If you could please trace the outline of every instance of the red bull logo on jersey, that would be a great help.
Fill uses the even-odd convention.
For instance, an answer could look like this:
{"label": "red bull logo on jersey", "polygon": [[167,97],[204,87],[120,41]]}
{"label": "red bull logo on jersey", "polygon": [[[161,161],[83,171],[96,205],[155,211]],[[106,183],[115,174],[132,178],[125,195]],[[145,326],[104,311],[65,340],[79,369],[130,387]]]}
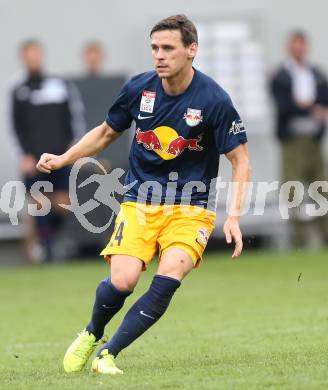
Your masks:
{"label": "red bull logo on jersey", "polygon": [[191,127],[197,126],[200,122],[201,123],[203,118],[201,114],[201,110],[189,108],[187,109],[187,113],[184,114],[183,118],[186,122],[187,125]]}
{"label": "red bull logo on jersey", "polygon": [[170,142],[169,146],[168,147],[167,152],[176,156],[180,155],[185,149],[200,151],[203,150],[203,146],[198,145],[202,138],[202,134],[195,139],[186,139],[181,136]]}
{"label": "red bull logo on jersey", "polygon": [[138,128],[136,132],[136,142],[141,145],[146,149],[150,151],[153,151],[160,156],[163,160],[169,160],[177,157],[182,154],[186,150],[197,151],[199,152],[203,150],[203,148],[200,144],[202,138],[202,134],[197,137],[198,138],[187,139],[179,135],[173,128],[166,126],[161,126],[153,130],[142,131]]}
{"label": "red bull logo on jersey", "polygon": [[136,134],[136,140],[138,144],[142,144],[147,150],[162,150],[162,147],[159,139],[155,132],[152,130],[141,132],[140,129],[137,129]]}

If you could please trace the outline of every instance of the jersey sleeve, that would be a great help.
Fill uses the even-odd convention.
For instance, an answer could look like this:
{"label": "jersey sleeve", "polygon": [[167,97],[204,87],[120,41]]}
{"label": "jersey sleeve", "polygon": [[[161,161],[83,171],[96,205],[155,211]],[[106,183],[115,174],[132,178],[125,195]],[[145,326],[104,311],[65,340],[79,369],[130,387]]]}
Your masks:
{"label": "jersey sleeve", "polygon": [[106,118],[106,122],[114,131],[118,132],[122,132],[130,127],[133,119],[130,113],[129,108],[129,81],[124,84],[119,93],[118,96],[113,104],[109,109],[108,114]]}
{"label": "jersey sleeve", "polygon": [[213,123],[214,129],[214,137],[217,149],[220,154],[225,154],[231,151],[241,144],[243,144],[247,142],[246,130],[242,121],[238,113],[230,99],[227,99],[217,105],[214,114],[214,119]]}

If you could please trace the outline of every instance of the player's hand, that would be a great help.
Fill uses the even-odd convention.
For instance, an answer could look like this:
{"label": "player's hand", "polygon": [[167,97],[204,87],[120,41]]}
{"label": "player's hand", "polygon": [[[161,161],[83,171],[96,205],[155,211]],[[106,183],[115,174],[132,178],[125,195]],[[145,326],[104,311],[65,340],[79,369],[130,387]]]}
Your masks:
{"label": "player's hand", "polygon": [[39,161],[36,166],[36,167],[40,172],[47,173],[51,173],[51,171],[60,169],[66,165],[67,165],[67,162],[65,158],[61,155],[57,155],[45,153],[43,154],[42,154]]}
{"label": "player's hand", "polygon": [[35,157],[29,154],[27,154],[23,156],[20,162],[20,168],[24,175],[29,176],[34,176],[36,173],[36,162]]}
{"label": "player's hand", "polygon": [[235,244],[235,246],[232,258],[235,258],[240,256],[242,252],[243,246],[242,236],[239,225],[239,221],[237,217],[228,217],[224,225],[223,230],[226,238],[226,242],[230,245],[233,241]]}
{"label": "player's hand", "polygon": [[317,104],[318,105],[314,105],[312,110],[311,113],[313,118],[319,122],[323,123],[326,120],[327,116],[327,110],[324,106]]}
{"label": "player's hand", "polygon": [[302,110],[306,110],[311,108],[311,104],[307,102],[303,101],[299,101],[299,100],[295,102],[297,107]]}

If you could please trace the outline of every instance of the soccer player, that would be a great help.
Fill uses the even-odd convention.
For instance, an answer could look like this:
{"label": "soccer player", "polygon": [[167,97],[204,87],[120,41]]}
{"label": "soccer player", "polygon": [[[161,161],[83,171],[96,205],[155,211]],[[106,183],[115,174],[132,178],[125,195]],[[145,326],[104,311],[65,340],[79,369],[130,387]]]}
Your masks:
{"label": "soccer player", "polygon": [[[197,52],[197,31],[192,22],[181,14],[164,19],[151,29],[151,47],[155,70],[135,76],[124,85],[116,101],[109,110],[106,121],[86,134],[79,142],[62,155],[43,154],[38,164],[38,169],[48,173],[74,162],[82,157],[94,155],[114,141],[135,121],[137,129],[130,153],[130,167],[126,180],[131,187],[125,195],[111,240],[102,253],[110,265],[110,277],[98,284],[91,320],[68,349],[64,358],[64,368],[68,373],[82,370],[103,335],[105,326],[122,307],[126,298],[132,293],[141,273],[159,249],[159,265],[148,291],[132,305],[113,337],[99,351],[92,363],[92,372],[113,375],[123,373],[115,364],[116,356],[161,318],[185,276],[194,268],[198,266],[215,222],[215,213],[206,205],[217,174],[220,154],[225,154],[232,164],[233,180],[236,184],[229,214],[224,226],[227,243],[236,242],[232,257],[239,257],[243,246],[238,216],[245,194],[245,185],[249,180],[250,170],[245,131],[239,116],[226,92],[211,79],[193,67],[192,62]],[[138,218],[138,208],[141,204],[145,220]],[[187,209],[194,211],[187,215]]]}

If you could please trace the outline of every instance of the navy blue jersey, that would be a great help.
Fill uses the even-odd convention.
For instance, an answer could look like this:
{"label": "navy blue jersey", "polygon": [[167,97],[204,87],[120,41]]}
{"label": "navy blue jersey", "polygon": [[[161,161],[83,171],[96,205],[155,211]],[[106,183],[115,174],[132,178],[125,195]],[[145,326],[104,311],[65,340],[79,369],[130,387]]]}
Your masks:
{"label": "navy blue jersey", "polygon": [[183,203],[206,206],[213,179],[217,177],[220,154],[229,152],[239,145],[247,142],[245,129],[239,115],[234,107],[228,94],[213,80],[196,69],[192,81],[184,93],[177,95],[169,95],[164,91],[161,80],[155,71],[140,74],[129,80],[122,88],[116,101],[109,110],[106,122],[115,132],[121,132],[130,127],[133,120],[136,124],[136,130],[129,157],[129,171],[126,177],[126,185],[135,183],[125,195],[124,201],[138,201],[156,203]]}

